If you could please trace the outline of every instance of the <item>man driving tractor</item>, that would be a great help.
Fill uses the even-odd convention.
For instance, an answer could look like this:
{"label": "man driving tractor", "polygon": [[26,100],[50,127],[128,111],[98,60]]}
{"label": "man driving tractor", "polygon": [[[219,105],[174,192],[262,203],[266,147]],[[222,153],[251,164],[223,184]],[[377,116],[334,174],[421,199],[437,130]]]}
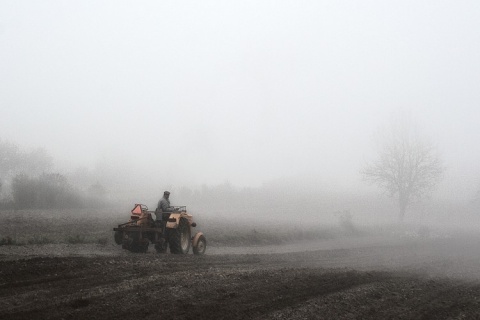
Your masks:
{"label": "man driving tractor", "polygon": [[156,225],[160,225],[162,229],[165,230],[165,226],[168,219],[170,215],[170,213],[174,211],[174,207],[171,207],[169,198],[170,192],[168,191],[164,191],[164,195],[163,196],[159,201],[157,205],[157,207],[155,211],[156,219]]}
{"label": "man driving tractor", "polygon": [[[148,211],[148,206],[141,204],[135,204],[134,208],[131,212],[130,220],[113,229],[115,232],[114,239],[117,244],[121,244],[123,248],[133,252],[147,252],[150,243],[155,244],[155,250],[159,253],[165,253],[169,247],[170,253],[179,254],[186,254],[192,246],[194,254],[204,254],[206,247],[206,239],[202,232],[197,232],[192,238],[192,230],[196,225],[191,214],[187,214],[186,206],[171,206],[169,198],[170,192],[166,190],[159,201],[155,211]],[[153,220],[152,214],[155,214],[155,220]]]}
{"label": "man driving tractor", "polygon": [[[168,191],[164,191],[164,194],[162,198],[158,201],[156,212],[172,212],[174,208],[170,206],[170,202],[169,198],[170,192]],[[157,220],[159,220],[158,218],[157,216]]]}

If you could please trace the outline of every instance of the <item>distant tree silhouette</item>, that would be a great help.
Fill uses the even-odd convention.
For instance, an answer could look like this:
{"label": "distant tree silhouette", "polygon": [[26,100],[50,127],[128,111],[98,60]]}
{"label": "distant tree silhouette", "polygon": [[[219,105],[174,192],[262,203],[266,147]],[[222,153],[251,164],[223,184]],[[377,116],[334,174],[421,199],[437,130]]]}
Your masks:
{"label": "distant tree silhouette", "polygon": [[34,208],[36,203],[36,192],[35,194],[36,185],[35,180],[29,177],[25,174],[18,174],[13,178],[12,185],[12,189],[13,201],[16,209],[23,209]]}
{"label": "distant tree silhouette", "polygon": [[15,144],[0,139],[0,179],[3,184],[7,184],[15,175],[24,174],[31,176],[36,176],[52,168],[53,164],[52,158],[48,155],[46,151],[41,148],[26,152],[22,150]]}
{"label": "distant tree silhouette", "polygon": [[439,157],[433,145],[421,137],[409,118],[401,118],[393,121],[390,128],[379,132],[380,136],[377,153],[377,159],[365,165],[361,172],[365,180],[369,181],[386,190],[390,195],[398,199],[399,211],[399,220],[403,220],[407,209],[413,201],[421,200],[439,181],[444,170]]}

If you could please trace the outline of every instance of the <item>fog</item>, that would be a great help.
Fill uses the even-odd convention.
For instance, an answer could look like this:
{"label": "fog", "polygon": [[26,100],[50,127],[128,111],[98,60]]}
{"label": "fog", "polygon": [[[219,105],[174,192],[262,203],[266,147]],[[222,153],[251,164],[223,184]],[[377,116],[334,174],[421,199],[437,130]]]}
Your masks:
{"label": "fog", "polygon": [[[476,1],[378,1],[184,1],[120,1],[1,1],[0,9],[0,137],[28,148],[44,148],[55,160],[56,170],[78,178],[87,173],[106,186],[110,193],[128,200],[147,201],[152,207],[165,188],[174,189],[227,184],[239,189],[282,185],[295,189],[295,194],[315,195],[324,190],[352,196],[382,193],[362,181],[359,171],[363,163],[374,157],[372,135],[398,113],[408,112],[439,150],[446,168],[445,176],[432,197],[441,209],[445,200],[468,203],[479,190],[480,172],[479,124],[480,80],[480,4]],[[324,209],[330,213],[336,210],[351,209],[352,205],[331,205]],[[389,202],[380,194],[378,202]]]}

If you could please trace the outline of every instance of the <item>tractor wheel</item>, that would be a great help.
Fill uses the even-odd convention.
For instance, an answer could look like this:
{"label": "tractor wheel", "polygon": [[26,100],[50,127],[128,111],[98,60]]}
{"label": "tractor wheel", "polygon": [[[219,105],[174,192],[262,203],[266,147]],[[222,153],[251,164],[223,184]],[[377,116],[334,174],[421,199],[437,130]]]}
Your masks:
{"label": "tractor wheel", "polygon": [[191,238],[190,227],[187,220],[185,218],[181,218],[179,224],[176,229],[172,229],[168,230],[169,236],[168,235],[169,240],[170,252],[176,254],[187,254],[190,248],[191,242]]}
{"label": "tractor wheel", "polygon": [[115,243],[118,245],[122,244],[123,240],[123,233],[120,231],[115,231],[114,236]]}
{"label": "tractor wheel", "polygon": [[198,238],[197,246],[193,247],[193,253],[197,255],[202,255],[205,253],[206,249],[206,238],[202,235]]}

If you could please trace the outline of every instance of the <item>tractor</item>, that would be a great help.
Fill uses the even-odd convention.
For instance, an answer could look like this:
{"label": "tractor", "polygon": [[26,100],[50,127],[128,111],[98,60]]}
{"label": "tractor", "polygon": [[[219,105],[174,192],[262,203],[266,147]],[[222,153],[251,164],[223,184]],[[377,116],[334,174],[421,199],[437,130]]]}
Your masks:
{"label": "tractor", "polygon": [[175,209],[170,214],[166,221],[154,221],[151,214],[161,215],[161,212],[149,211],[147,206],[142,204],[135,204],[135,206],[131,211],[130,220],[113,228],[115,241],[118,245],[122,245],[122,248],[135,253],[143,253],[147,252],[150,243],[154,244],[155,250],[159,253],[166,253],[168,246],[172,254],[187,254],[191,247],[194,254],[201,255],[205,253],[206,249],[206,239],[202,232],[198,232],[193,235],[192,228],[196,227],[192,215],[187,213],[186,206],[172,207]]}

